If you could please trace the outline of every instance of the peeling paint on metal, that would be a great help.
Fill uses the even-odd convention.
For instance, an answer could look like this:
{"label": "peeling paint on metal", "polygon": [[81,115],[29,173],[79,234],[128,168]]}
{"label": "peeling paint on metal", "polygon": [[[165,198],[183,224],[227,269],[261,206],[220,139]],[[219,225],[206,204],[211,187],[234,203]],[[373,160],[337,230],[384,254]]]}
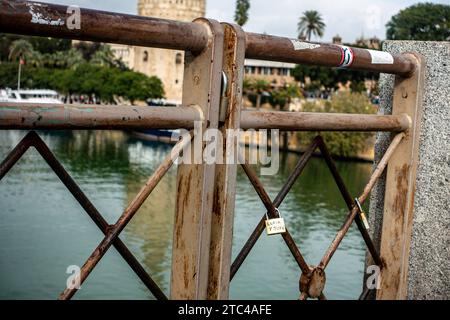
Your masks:
{"label": "peeling paint on metal", "polygon": [[38,3],[27,3],[28,9],[29,7],[29,12],[31,15],[31,23],[40,24],[45,25],[60,26],[64,25],[65,23],[64,19],[59,18],[56,20],[46,15],[46,12],[42,12],[43,5]]}
{"label": "peeling paint on metal", "polygon": [[294,47],[294,50],[310,50],[315,49],[320,47],[320,45],[298,40],[296,39],[291,39],[291,41]]}

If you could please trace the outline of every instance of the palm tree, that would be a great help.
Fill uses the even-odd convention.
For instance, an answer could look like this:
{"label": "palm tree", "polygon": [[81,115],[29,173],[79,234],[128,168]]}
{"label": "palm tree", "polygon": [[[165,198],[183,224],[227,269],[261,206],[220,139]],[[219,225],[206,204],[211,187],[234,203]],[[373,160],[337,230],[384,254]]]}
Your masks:
{"label": "palm tree", "polygon": [[18,84],[17,89],[20,90],[21,76],[21,70],[23,63],[24,65],[26,60],[33,64],[38,64],[39,62],[38,53],[34,51],[33,47],[30,42],[21,39],[13,42],[10,47],[9,58],[10,60],[15,61],[19,60],[18,73]]}
{"label": "palm tree", "polygon": [[20,39],[22,40],[17,40],[11,43],[9,54],[9,59],[13,61],[18,61],[16,60],[23,59],[28,60],[28,59],[33,57],[34,53],[34,51],[33,47],[30,42]]}
{"label": "palm tree", "polygon": [[309,42],[312,35],[322,37],[325,29],[325,24],[322,19],[320,13],[314,10],[308,10],[310,11],[305,11],[299,21],[298,25],[298,29],[299,35],[305,34]]}
{"label": "palm tree", "polygon": [[250,8],[250,1],[248,0],[237,0],[236,2],[236,6],[234,19],[237,24],[241,26],[243,26],[248,20],[248,11]]}
{"label": "palm tree", "polygon": [[53,53],[47,53],[42,55],[42,63],[41,63],[44,67],[51,68],[55,68],[59,69],[66,68],[73,69],[84,62],[85,62],[83,58],[82,53],[78,50],[73,48],[67,51],[57,51]]}
{"label": "palm tree", "polygon": [[115,66],[115,57],[113,52],[110,46],[108,45],[102,45],[94,54],[92,57],[91,63],[103,66]]}
{"label": "palm tree", "polygon": [[65,64],[67,68],[73,69],[84,62],[85,62],[83,58],[82,54],[80,51],[73,48],[66,52],[65,60]]}

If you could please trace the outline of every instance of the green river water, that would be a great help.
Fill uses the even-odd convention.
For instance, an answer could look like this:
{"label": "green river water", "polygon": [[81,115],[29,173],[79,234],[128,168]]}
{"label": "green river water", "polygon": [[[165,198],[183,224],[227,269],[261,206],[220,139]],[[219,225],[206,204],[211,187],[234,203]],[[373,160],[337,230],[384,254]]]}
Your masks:
{"label": "green river water", "polygon": [[[82,265],[102,238],[102,234],[34,149],[28,152],[0,183],[0,299],[55,299],[65,287],[68,275],[65,271],[69,265]],[[39,133],[109,223],[114,223],[124,209],[171,148],[167,145],[140,141],[122,132],[75,132]],[[322,158],[313,158],[283,203],[280,209],[294,238],[310,264],[317,264],[344,220],[347,213],[345,205]],[[121,235],[121,238],[168,295],[170,286],[171,251],[176,181],[176,167],[170,170]],[[229,296],[233,299],[297,299],[299,295],[298,282],[300,273],[297,265],[280,236],[268,237],[264,233],[232,282]],[[115,249],[111,248],[76,295],[74,299],[154,299]],[[365,250],[364,243],[356,227],[353,225],[327,269],[327,283],[325,293],[329,299],[356,299],[361,293]],[[233,257],[238,252],[265,211],[262,204],[243,171],[239,168],[233,243]],[[353,197],[361,191],[371,172],[371,164],[338,161],[337,166]],[[279,175],[261,177],[263,183],[273,199],[298,161],[298,154],[281,154]],[[1,131],[0,136],[0,156],[2,160],[26,133],[22,131]]]}

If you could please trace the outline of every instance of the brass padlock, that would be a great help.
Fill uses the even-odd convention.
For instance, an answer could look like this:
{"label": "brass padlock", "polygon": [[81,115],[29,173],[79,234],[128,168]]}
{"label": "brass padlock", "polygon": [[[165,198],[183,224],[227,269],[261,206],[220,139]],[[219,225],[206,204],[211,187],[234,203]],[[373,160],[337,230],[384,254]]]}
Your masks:
{"label": "brass padlock", "polygon": [[286,232],[286,229],[284,220],[281,215],[280,211],[276,208],[279,218],[269,219],[267,212],[266,213],[266,222],[265,220],[267,236],[268,235],[272,235],[281,234]]}
{"label": "brass padlock", "polygon": [[361,219],[366,230],[369,230],[369,224],[365,214],[362,208],[361,203],[360,203],[358,198],[355,198],[355,201],[358,207],[359,211],[359,215]]}

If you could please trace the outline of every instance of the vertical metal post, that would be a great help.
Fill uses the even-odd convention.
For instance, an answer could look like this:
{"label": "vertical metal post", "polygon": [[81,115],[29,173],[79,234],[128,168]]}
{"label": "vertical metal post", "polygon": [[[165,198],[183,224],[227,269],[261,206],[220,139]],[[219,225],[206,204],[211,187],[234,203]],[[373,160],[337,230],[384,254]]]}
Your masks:
{"label": "vertical metal post", "polygon": [[[205,300],[207,296],[211,226],[211,216],[214,192],[215,164],[205,164],[202,160],[201,164],[180,164],[178,168],[176,210],[175,215],[171,283],[171,299]],[[208,29],[209,41],[205,50],[197,55],[187,52],[184,73],[183,96],[183,105],[196,105],[200,107],[203,113],[204,119],[202,126],[203,131],[209,128],[218,128],[219,118],[220,93],[222,72],[223,38],[223,27],[215,20],[199,19],[194,22],[204,25]],[[194,154],[194,142],[192,142],[190,152]],[[201,141],[203,151],[203,140],[200,136]]]}
{"label": "vertical metal post", "polygon": [[407,295],[407,282],[411,234],[413,218],[415,185],[419,154],[419,143],[421,128],[422,106],[422,94],[424,82],[424,58],[416,54],[409,55],[417,61],[415,72],[408,78],[397,76],[394,89],[393,106],[392,114],[406,113],[412,118],[412,127],[407,131],[405,137],[394,153],[388,165],[386,184],[380,254],[384,264],[381,274],[381,288],[377,292],[377,299],[405,299]]}
{"label": "vertical metal post", "polygon": [[225,94],[222,100],[221,108],[225,108],[221,114],[226,114],[221,125],[223,140],[222,164],[216,166],[214,195],[213,202],[211,235],[209,280],[208,291],[208,299],[217,299],[221,300],[228,299],[230,278],[231,254],[235,201],[237,166],[237,155],[239,144],[238,137],[231,134],[227,136],[227,130],[237,131],[240,127],[240,115],[242,104],[242,99],[245,53],[245,34],[239,26],[231,24],[224,24],[224,53],[223,70],[228,82]]}

